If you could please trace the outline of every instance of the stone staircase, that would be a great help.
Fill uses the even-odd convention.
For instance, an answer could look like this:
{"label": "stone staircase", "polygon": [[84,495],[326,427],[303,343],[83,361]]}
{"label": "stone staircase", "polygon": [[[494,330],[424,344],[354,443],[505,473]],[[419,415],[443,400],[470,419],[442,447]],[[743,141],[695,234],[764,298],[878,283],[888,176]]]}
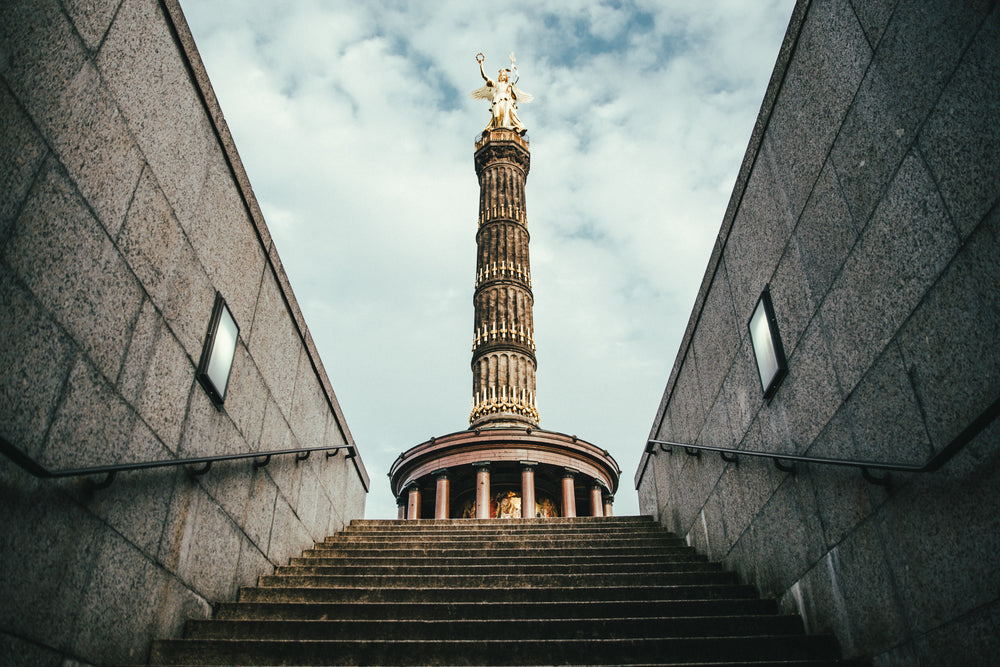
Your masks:
{"label": "stone staircase", "polygon": [[152,648],[151,664],[222,665],[552,665],[556,664],[769,665],[843,665],[833,638],[804,635],[799,617],[778,615],[774,601],[759,599],[753,587],[738,584],[734,575],[707,561],[647,517],[411,521],[355,520],[346,530],[309,549],[270,576],[261,577],[257,587],[241,590],[238,602],[217,604],[214,619],[188,622],[183,639],[157,641]]}

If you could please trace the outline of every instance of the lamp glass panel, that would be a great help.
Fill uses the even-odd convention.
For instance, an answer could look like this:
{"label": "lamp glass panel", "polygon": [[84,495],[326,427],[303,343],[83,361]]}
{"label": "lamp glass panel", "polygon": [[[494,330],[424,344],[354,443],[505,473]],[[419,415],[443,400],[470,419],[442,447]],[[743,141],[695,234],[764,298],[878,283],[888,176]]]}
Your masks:
{"label": "lamp glass panel", "polygon": [[753,347],[760,377],[762,386],[766,390],[770,385],[780,369],[774,338],[766,312],[764,301],[761,298],[750,321],[750,329]]}
{"label": "lamp glass panel", "polygon": [[209,379],[216,389],[220,397],[224,397],[225,395],[238,337],[238,327],[228,308],[224,306],[222,309],[206,373]]}

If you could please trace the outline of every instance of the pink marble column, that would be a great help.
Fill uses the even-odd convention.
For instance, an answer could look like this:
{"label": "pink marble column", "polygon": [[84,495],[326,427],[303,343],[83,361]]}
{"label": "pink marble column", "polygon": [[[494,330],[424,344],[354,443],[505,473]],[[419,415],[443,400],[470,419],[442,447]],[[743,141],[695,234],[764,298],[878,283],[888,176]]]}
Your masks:
{"label": "pink marble column", "polygon": [[609,517],[613,516],[613,507],[614,495],[609,494],[604,497],[604,516]]}
{"label": "pink marble column", "polygon": [[575,476],[578,471],[566,467],[562,482],[562,517],[576,517],[575,492]]}
{"label": "pink marble column", "polygon": [[604,516],[603,507],[603,487],[595,481],[591,486],[590,496],[591,502],[591,516],[598,517]]}
{"label": "pink marble column", "polygon": [[477,469],[476,481],[476,519],[490,519],[490,462],[479,462],[472,465]]}
{"label": "pink marble column", "polygon": [[538,462],[532,461],[521,461],[522,485],[521,501],[522,513],[522,518],[535,518],[536,514],[535,509],[535,488],[534,469]]}
{"label": "pink marble column", "polygon": [[418,485],[415,483],[409,487],[408,498],[408,511],[407,518],[410,520],[420,519],[420,490]]}
{"label": "pink marble column", "polygon": [[450,508],[450,484],[446,468],[433,472],[436,476],[435,519],[448,519]]}

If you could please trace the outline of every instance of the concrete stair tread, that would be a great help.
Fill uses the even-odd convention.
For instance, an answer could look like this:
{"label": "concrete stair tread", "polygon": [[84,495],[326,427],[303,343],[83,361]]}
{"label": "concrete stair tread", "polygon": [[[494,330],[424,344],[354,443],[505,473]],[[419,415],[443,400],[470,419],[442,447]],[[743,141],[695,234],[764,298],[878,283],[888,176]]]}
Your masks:
{"label": "concrete stair tread", "polygon": [[704,616],[590,617],[585,624],[577,617],[547,617],[507,619],[500,625],[494,618],[438,619],[396,619],[392,618],[360,620],[349,617],[317,620],[279,620],[221,619],[190,621],[185,632],[185,638],[202,639],[216,638],[229,639],[373,639],[378,640],[415,639],[448,641],[452,638],[519,641],[523,639],[597,639],[610,636],[617,638],[674,637],[732,637],[758,635],[786,636],[801,633],[801,619],[796,616],[762,615],[728,615],[724,616]]}
{"label": "concrete stair tread", "polygon": [[[755,615],[776,614],[777,607],[774,601],[749,598],[722,598],[718,599],[684,599],[604,601],[536,601],[494,602],[489,605],[488,612],[493,619],[524,618],[531,613],[552,618],[588,618],[614,614],[633,617],[656,616],[680,616],[682,611],[688,617],[735,614]],[[344,603],[308,602],[240,602],[222,603],[216,606],[216,618],[229,619],[286,619],[319,620],[341,616],[361,620],[393,618],[420,618],[426,616],[434,619],[475,617],[483,613],[485,607],[479,602],[374,602],[363,601]]]}
{"label": "concrete stair tread", "polygon": [[[635,564],[663,565],[689,563],[705,563],[709,560],[701,555],[692,553],[675,555],[667,557],[655,557],[650,555],[624,556],[587,555],[570,557],[544,556],[523,557],[517,560],[518,564],[529,565],[570,564],[568,565],[605,564],[630,565]],[[290,558],[291,566],[342,565],[356,566],[367,565],[399,564],[399,558],[381,556],[353,557],[346,564],[343,556],[311,556]],[[456,565],[467,565],[471,561],[467,558],[417,556],[411,556],[406,559],[408,565],[436,567]],[[502,557],[478,557],[473,561],[477,565],[505,566],[510,564],[510,560]]]}
{"label": "concrete stair tread", "polygon": [[[434,640],[392,639],[388,641],[372,640],[339,640],[209,639],[165,640],[154,646],[151,664],[167,664],[160,661],[173,656],[191,664],[211,661],[223,650],[240,664],[325,664],[484,664],[499,665],[588,664],[595,660],[623,665],[649,663],[654,655],[658,664],[720,662],[746,659],[746,651],[754,650],[760,661],[819,659],[831,660],[837,658],[835,645],[829,638],[803,635],[759,635],[752,637],[654,637],[582,639],[533,639],[514,641],[503,639],[464,639]],[[408,660],[385,660],[381,658],[406,655]]]}
{"label": "concrete stair tread", "polygon": [[[329,588],[347,586],[368,586],[380,588],[420,587],[481,588],[500,587],[539,588],[575,586],[579,588],[624,585],[634,580],[635,575],[631,573],[511,574],[494,572],[487,574],[427,574],[423,575],[395,574],[318,574],[310,575],[278,574],[259,577],[258,587],[302,587]],[[645,575],[652,585],[689,584],[713,584],[722,585],[733,584],[737,581],[733,573],[724,571],[706,572],[670,572]]]}
{"label": "concrete stair tread", "polygon": [[480,564],[476,562],[459,565],[446,565],[399,563],[361,564],[352,563],[330,564],[293,564],[276,568],[275,575],[402,575],[485,576],[498,573],[509,574],[544,574],[553,573],[576,574],[632,574],[713,573],[721,571],[721,565],[717,563],[692,561],[675,563],[640,562],[620,564],[610,563],[578,563],[570,564],[548,563]]}
{"label": "concrete stair tread", "polygon": [[[441,588],[399,587],[376,589],[368,586],[318,587],[296,586],[242,588],[239,597],[244,601],[327,601],[331,600],[372,601],[446,601],[467,602],[520,601],[528,597],[524,591],[508,587],[490,588]],[[628,601],[700,599],[757,598],[756,588],[746,585],[685,584],[681,585],[651,586],[645,585],[625,586],[581,587],[565,586],[538,588],[531,591],[530,599],[546,601],[571,601],[585,599],[600,601]]]}

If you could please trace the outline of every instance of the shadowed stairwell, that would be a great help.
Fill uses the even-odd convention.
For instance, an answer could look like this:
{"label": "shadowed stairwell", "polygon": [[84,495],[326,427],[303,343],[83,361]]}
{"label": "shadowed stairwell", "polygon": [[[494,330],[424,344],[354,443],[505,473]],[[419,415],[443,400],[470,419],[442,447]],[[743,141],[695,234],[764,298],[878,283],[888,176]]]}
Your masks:
{"label": "shadowed stairwell", "polygon": [[839,660],[838,646],[830,636],[805,636],[799,617],[779,615],[775,601],[759,599],[754,587],[739,584],[735,575],[712,563],[646,517],[392,521],[359,520],[259,581],[259,586],[241,590],[238,602],[217,604],[214,619],[189,621],[182,639],[155,641],[151,656],[152,664],[332,665],[336,664],[519,665],[557,664],[776,665],[823,665],[856,664]]}

